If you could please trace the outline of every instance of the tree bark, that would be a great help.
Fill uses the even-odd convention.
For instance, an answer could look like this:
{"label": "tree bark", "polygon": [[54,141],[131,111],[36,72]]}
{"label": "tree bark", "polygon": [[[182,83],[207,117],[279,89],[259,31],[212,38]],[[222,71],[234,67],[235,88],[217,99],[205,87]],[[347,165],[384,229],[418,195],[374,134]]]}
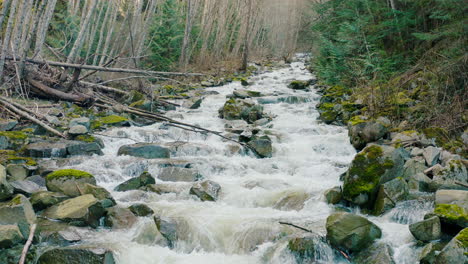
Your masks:
{"label": "tree bark", "polygon": [[249,52],[249,40],[250,28],[252,13],[252,1],[254,0],[248,0],[249,2],[248,16],[247,21],[247,25],[244,40],[244,48],[243,52],[242,65],[241,70],[245,71],[247,68]]}
{"label": "tree bark", "polygon": [[13,1],[13,4],[11,5],[8,22],[7,21],[7,26],[5,32],[2,47],[2,51],[0,55],[0,83],[2,82],[3,78],[3,73],[6,55],[9,46],[12,33],[11,31],[12,31],[13,22],[15,18],[18,1]]}
{"label": "tree bark", "polygon": [[57,1],[58,0],[48,0],[46,9],[43,16],[40,21],[39,29],[37,32],[36,36],[35,49],[33,57],[34,58],[37,56],[41,56],[42,48],[47,34],[47,30],[49,26],[50,20],[52,18],[55,8]]}

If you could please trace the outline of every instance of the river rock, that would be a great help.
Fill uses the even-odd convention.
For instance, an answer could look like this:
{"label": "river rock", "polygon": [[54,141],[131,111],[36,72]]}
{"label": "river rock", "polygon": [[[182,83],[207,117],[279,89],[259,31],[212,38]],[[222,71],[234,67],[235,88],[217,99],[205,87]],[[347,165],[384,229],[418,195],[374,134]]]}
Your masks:
{"label": "river rock", "polygon": [[448,161],[446,166],[441,168],[437,163],[438,169],[432,170],[433,176],[433,181],[435,185],[432,189],[442,189],[440,188],[448,189],[459,189],[460,185],[456,182],[468,185],[468,172],[466,167],[461,160],[451,159],[453,160]]}
{"label": "river rock", "polygon": [[408,160],[405,162],[403,170],[403,175],[402,177],[407,181],[411,179],[413,175],[424,172],[427,168],[425,165],[425,163],[424,159],[420,157],[416,157]]}
{"label": "river rock", "polygon": [[440,217],[441,222],[446,224],[451,225],[457,226],[461,228],[465,228],[468,227],[468,211],[467,202],[463,201],[458,204],[436,204],[434,211],[435,214]]}
{"label": "river rock", "polygon": [[288,211],[293,210],[297,211],[301,210],[304,206],[304,203],[310,198],[310,194],[302,190],[292,190],[288,191],[285,191],[281,193],[280,194],[281,198],[276,201],[273,206],[274,209],[276,209]]}
{"label": "river rock", "polygon": [[194,169],[187,168],[171,167],[167,167],[162,169],[158,176],[158,179],[160,179],[164,181],[179,182],[192,182],[200,180],[202,177],[202,175],[198,173],[198,171]]}
{"label": "river rock", "polygon": [[169,244],[169,247],[173,247],[178,238],[177,229],[177,224],[174,222],[170,220],[155,216],[154,219],[155,222],[159,232],[161,233],[164,238],[166,238]]}
{"label": "river rock", "polygon": [[73,136],[86,134],[87,133],[89,132],[87,128],[85,126],[81,125],[75,125],[71,127],[70,128],[68,132],[68,133]]}
{"label": "river rock", "polygon": [[67,154],[68,156],[87,155],[91,155],[95,154],[99,155],[103,155],[102,149],[103,145],[99,140],[97,140],[93,142],[89,142],[76,140],[77,141],[67,141],[67,148],[66,146]]}
{"label": "river rock", "polygon": [[405,157],[404,150],[395,148],[388,146],[370,145],[357,154],[352,162],[350,167],[344,176],[343,197],[347,200],[364,208],[372,209],[381,184],[383,184],[391,180],[402,176]]}
{"label": "river rock", "polygon": [[150,173],[146,172],[143,172],[140,176],[130,179],[118,185],[114,190],[117,191],[123,191],[136,190],[147,185],[151,184],[155,184],[155,180]]}
{"label": "river rock", "polygon": [[424,151],[423,149],[416,147],[415,147],[411,150],[410,154],[412,158],[413,157],[422,156]]}
{"label": "river rock", "polygon": [[431,243],[426,244],[423,248],[418,257],[419,261],[420,264],[433,264],[435,263],[435,259],[437,255],[441,250],[444,246],[445,243],[435,243],[431,242]]}
{"label": "river rock", "polygon": [[96,181],[93,175],[89,173],[83,171],[72,169],[65,169],[63,170],[59,170],[51,173],[46,176],[46,185],[48,190],[52,192],[60,192],[68,196],[74,197],[82,195],[79,185],[86,183],[96,185]]}
{"label": "river rock", "polygon": [[18,121],[17,120],[9,119],[0,119],[0,131],[9,131],[13,129],[18,123]]}
{"label": "river rock", "polygon": [[290,82],[288,86],[290,88],[296,90],[303,90],[307,89],[310,84],[310,82],[308,81],[299,80],[295,80],[291,82]]}
{"label": "river rock", "polygon": [[381,243],[377,243],[372,245],[358,253],[353,259],[353,263],[366,264],[395,264],[393,257],[393,250],[389,245]]}
{"label": "river rock", "polygon": [[340,186],[335,186],[337,187],[334,187],[325,191],[324,195],[327,202],[327,203],[332,204],[336,204],[340,202],[342,198],[342,191]]}
{"label": "river rock", "polygon": [[365,218],[354,214],[342,212],[332,214],[328,217],[326,222],[327,238],[331,244],[344,250],[359,251],[370,245],[375,239],[380,238],[382,234],[380,228]]}
{"label": "river rock", "polygon": [[441,231],[441,225],[439,217],[435,216],[428,219],[418,222],[409,225],[409,229],[412,234],[416,239],[424,242],[428,242],[432,240],[436,240],[440,238],[442,234]]}
{"label": "river rock", "polygon": [[359,150],[365,147],[367,143],[373,142],[378,140],[385,136],[388,132],[387,128],[379,122],[373,121],[363,122],[353,125],[351,121],[348,126],[350,139],[352,144],[355,148]]}
{"label": "river rock", "polygon": [[38,191],[40,192],[33,193],[31,196],[30,201],[35,211],[38,211],[43,210],[49,207],[59,203],[65,200],[71,198],[61,193],[45,191]]}
{"label": "river rock", "polygon": [[435,147],[431,146],[427,147],[423,150],[423,156],[428,166],[434,166],[439,160],[441,150]]}
{"label": "river rock", "polygon": [[114,229],[123,229],[132,227],[133,224],[137,221],[137,217],[134,215],[130,209],[116,206],[111,208],[106,209],[106,216],[104,221],[104,225],[110,227]]}
{"label": "river rock", "polygon": [[305,235],[307,236],[296,237],[289,240],[287,248],[293,254],[296,259],[297,263],[310,263],[308,261],[313,261],[317,254],[317,245],[322,238],[314,235]]}
{"label": "river rock", "polygon": [[221,187],[218,183],[208,180],[207,180],[200,182],[196,183],[192,186],[190,190],[190,194],[197,196],[200,200],[205,201],[216,201],[218,198],[219,193],[221,189]]}
{"label": "river rock", "polygon": [[30,173],[30,171],[25,165],[21,164],[8,164],[6,168],[7,174],[9,175],[8,180],[11,181],[18,181],[26,179],[26,177],[28,177]]}
{"label": "river rock", "polygon": [[297,104],[306,103],[311,101],[308,97],[296,96],[288,96],[286,97],[279,97],[277,101],[289,104]]}
{"label": "river rock", "polygon": [[24,238],[29,236],[30,226],[36,222],[36,216],[32,206],[28,199],[24,195],[18,194],[11,200],[7,202],[0,203],[0,225],[18,225],[20,231]]}
{"label": "river rock", "polygon": [[414,190],[424,192],[430,191],[431,188],[430,187],[432,183],[432,179],[431,179],[426,175],[423,173],[416,173],[410,177],[408,183],[408,187],[412,190]]}
{"label": "river rock", "polygon": [[80,226],[84,226],[88,225],[95,228],[99,225],[99,220],[104,214],[104,210],[101,204],[94,196],[90,194],[80,196],[66,200],[55,205],[47,209],[43,212],[43,216],[52,219],[68,222],[72,225]]}
{"label": "river rock", "polygon": [[111,195],[109,191],[102,187],[87,183],[81,183],[79,184],[78,184],[80,191],[82,195],[87,194],[92,194],[95,198],[99,200],[104,209],[115,205],[116,205],[116,203],[114,199]]}
{"label": "river rock", "polygon": [[154,212],[151,208],[144,204],[134,204],[129,207],[130,210],[134,215],[144,217],[154,214]]}
{"label": "river rock", "polygon": [[248,143],[248,144],[255,152],[259,157],[264,158],[271,158],[273,150],[272,146],[272,142],[270,138],[268,136],[264,135],[264,136],[257,137],[257,136],[253,137]]}
{"label": "river rock", "polygon": [[199,97],[192,97],[186,100],[185,100],[182,106],[189,109],[198,109],[200,107],[203,100],[203,98]]}
{"label": "river rock", "polygon": [[265,116],[263,112],[263,107],[254,103],[250,101],[231,98],[225,104],[220,110],[219,108],[219,114],[220,118],[223,118],[227,120],[236,120],[241,119],[246,121],[251,124]]}
{"label": "river rock", "polygon": [[0,225],[0,248],[8,248],[21,242],[25,239],[24,238],[19,229],[17,225]]}
{"label": "river rock", "polygon": [[0,201],[3,201],[9,199],[13,194],[14,189],[13,188],[8,182],[6,178],[6,170],[4,166],[0,165]]}
{"label": "river rock", "polygon": [[41,141],[39,142],[30,144],[26,146],[26,152],[27,150],[29,156],[31,157],[40,158],[49,158],[54,157],[63,158],[67,156],[67,144],[63,142]]}
{"label": "river rock", "polygon": [[14,188],[14,192],[17,193],[24,194],[22,195],[30,196],[34,193],[45,190],[46,189],[42,187],[35,183],[31,181],[23,180],[25,181],[16,181],[10,182],[10,185]]}
{"label": "river rock", "polygon": [[88,131],[90,128],[90,119],[86,117],[81,117],[79,118],[75,118],[71,120],[70,119],[69,126],[71,128],[75,126],[79,125],[84,126]]}
{"label": "river rock", "polygon": [[468,263],[468,258],[467,254],[468,250],[468,228],[465,228],[457,234],[441,251],[437,257],[435,263],[438,264],[447,264],[464,263]]}
{"label": "river rock", "polygon": [[47,251],[40,256],[37,263],[40,264],[65,264],[63,263],[72,264],[84,263],[89,264],[116,264],[112,252],[106,249],[100,248],[89,248],[82,246],[72,246],[74,247],[57,248]]}
{"label": "river rock", "polygon": [[397,202],[405,200],[409,193],[408,183],[400,177],[395,179],[394,179],[381,185],[378,192],[374,207],[374,214],[379,215],[396,206]]}
{"label": "river rock", "polygon": [[438,204],[448,204],[459,201],[462,202],[467,202],[468,204],[468,191],[462,190],[438,190],[435,195],[435,203]]}
{"label": "river rock", "polygon": [[170,158],[170,149],[163,147],[158,144],[152,143],[137,143],[135,144],[121,146],[118,151],[118,155],[126,155],[130,156],[146,158],[147,159]]}

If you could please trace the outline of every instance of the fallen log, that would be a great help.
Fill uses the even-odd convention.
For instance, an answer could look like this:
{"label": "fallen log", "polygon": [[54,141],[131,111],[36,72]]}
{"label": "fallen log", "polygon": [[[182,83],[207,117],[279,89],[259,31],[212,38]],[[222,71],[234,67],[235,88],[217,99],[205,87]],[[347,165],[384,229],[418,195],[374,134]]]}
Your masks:
{"label": "fallen log", "polygon": [[40,91],[39,92],[48,96],[55,99],[74,102],[85,104],[94,100],[90,97],[88,97],[83,95],[79,95],[68,93],[62,92],[58,90],[49,87],[45,85],[40,82],[33,79],[29,76],[25,79],[36,89]]}
{"label": "fallen log", "polygon": [[[205,74],[197,73],[191,73],[173,72],[169,72],[153,71],[132,69],[122,68],[110,68],[98,66],[77,64],[59,62],[42,60],[28,59],[28,58],[23,60],[29,63],[42,65],[46,64],[52,66],[58,66],[60,67],[71,68],[89,70],[109,72],[126,73],[148,75],[152,75],[157,76],[161,75],[174,76],[202,76]],[[4,58],[7,60],[11,60],[15,62],[19,62],[22,60],[19,58],[8,57]]]}

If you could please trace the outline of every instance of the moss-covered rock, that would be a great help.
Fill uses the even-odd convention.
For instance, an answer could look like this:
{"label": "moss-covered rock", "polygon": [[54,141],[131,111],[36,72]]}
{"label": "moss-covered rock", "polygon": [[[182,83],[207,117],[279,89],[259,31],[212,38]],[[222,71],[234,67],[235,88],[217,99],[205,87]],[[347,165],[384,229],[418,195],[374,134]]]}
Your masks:
{"label": "moss-covered rock", "polygon": [[468,228],[465,228],[459,232],[441,251],[437,256],[435,263],[439,264],[439,263],[443,264],[462,263],[467,263],[468,257]]}
{"label": "moss-covered rock", "polygon": [[309,81],[295,80],[289,83],[288,87],[295,90],[303,90],[307,89],[310,84],[310,82]]}
{"label": "moss-covered rock", "polygon": [[108,116],[102,117],[97,120],[98,121],[102,124],[104,125],[111,126],[120,126],[126,123],[128,123],[128,119],[124,117],[116,115],[110,115]]}
{"label": "moss-covered rock", "polygon": [[372,209],[373,207],[380,185],[393,179],[402,176],[404,161],[402,150],[387,146],[371,145],[364,149],[356,155],[349,169],[346,173],[344,178],[343,193],[343,198],[364,208]]}
{"label": "moss-covered rock", "polygon": [[320,254],[318,251],[320,250],[318,246],[319,243],[323,243],[322,238],[317,236],[311,235],[306,236],[296,237],[289,240],[287,248],[293,254],[296,259],[297,263],[308,263],[308,261],[315,261],[317,256],[318,258]]}
{"label": "moss-covered rock", "polygon": [[65,169],[63,170],[58,170],[47,175],[46,178],[46,185],[48,190],[54,192],[60,192],[68,196],[73,197],[79,196],[83,194],[79,187],[81,184],[88,183],[96,186],[96,181],[93,175],[87,172],[82,171],[73,169]]}
{"label": "moss-covered rock", "polygon": [[246,121],[251,124],[258,120],[263,118],[265,114],[263,112],[263,106],[257,105],[252,102],[247,102],[246,100],[242,100],[231,98],[226,102],[222,108],[218,110],[220,118],[223,118],[227,120],[238,120],[242,119]]}
{"label": "moss-covered rock", "polygon": [[436,204],[434,211],[435,214],[440,217],[440,219],[442,222],[447,224],[459,226],[459,227],[464,228],[468,227],[468,209],[463,206],[456,204]]}
{"label": "moss-covered rock", "polygon": [[72,264],[76,263],[99,264],[116,264],[112,252],[106,249],[98,248],[87,248],[83,246],[73,247],[57,248],[47,251],[40,256],[37,262],[39,264],[62,264],[67,263]]}
{"label": "moss-covered rock", "polygon": [[20,131],[0,131],[0,150],[11,149],[17,149],[19,148],[28,142],[28,134],[24,132]]}
{"label": "moss-covered rock", "polygon": [[149,184],[155,184],[155,179],[151,175],[151,174],[147,172],[143,172],[140,176],[133,178],[130,179],[118,185],[114,190],[117,191],[123,191],[136,190]]}
{"label": "moss-covered rock", "polygon": [[362,119],[357,120],[353,118],[348,124],[348,129],[351,142],[354,147],[359,150],[365,147],[369,143],[374,142],[384,137],[388,133],[388,129],[383,125],[379,122],[375,121],[370,121],[362,122]]}
{"label": "moss-covered rock", "polygon": [[42,210],[59,203],[67,199],[69,199],[69,197],[61,193],[55,192],[43,191],[42,191],[34,193],[30,198],[30,201],[35,211],[39,211]]}
{"label": "moss-covered rock", "polygon": [[20,231],[23,237],[28,237],[30,230],[30,226],[36,222],[36,216],[32,206],[28,199],[24,195],[18,194],[9,201],[8,202],[0,203],[0,225],[18,225]]}

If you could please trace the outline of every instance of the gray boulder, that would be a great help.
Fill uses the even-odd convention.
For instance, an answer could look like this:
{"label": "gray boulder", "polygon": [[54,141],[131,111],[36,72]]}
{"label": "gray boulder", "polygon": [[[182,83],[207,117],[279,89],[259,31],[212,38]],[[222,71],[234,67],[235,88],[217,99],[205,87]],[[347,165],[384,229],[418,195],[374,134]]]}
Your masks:
{"label": "gray boulder", "polygon": [[438,190],[435,195],[435,203],[438,204],[449,204],[460,201],[463,202],[468,202],[468,191],[462,190]]}
{"label": "gray boulder", "polygon": [[88,131],[90,128],[90,119],[86,117],[81,117],[79,118],[75,118],[71,120],[70,119],[69,126],[71,128],[75,126],[79,125],[84,126]]}
{"label": "gray boulder", "polygon": [[416,157],[406,161],[404,165],[403,178],[408,181],[415,174],[424,172],[427,168],[425,165],[425,160],[421,157]]}
{"label": "gray boulder", "polygon": [[91,264],[115,264],[113,253],[107,249],[99,248],[93,248],[82,246],[72,246],[74,247],[57,248],[47,251],[40,256],[37,262],[39,264],[65,264],[63,263],[74,264],[82,263]]}
{"label": "gray boulder", "polygon": [[441,231],[441,225],[439,217],[435,216],[428,219],[418,222],[409,225],[409,229],[412,234],[416,239],[421,241],[426,242],[433,240],[436,240],[440,238],[442,234]]}
{"label": "gray boulder", "polygon": [[396,206],[397,202],[405,200],[409,193],[408,183],[400,177],[395,179],[394,179],[381,185],[378,192],[374,207],[374,214],[379,215]]}
{"label": "gray boulder", "polygon": [[354,263],[365,264],[395,264],[393,257],[393,250],[389,245],[381,243],[377,243],[372,245],[358,253],[353,259]]}
{"label": "gray boulder", "polygon": [[68,196],[74,197],[79,196],[83,194],[79,187],[83,184],[88,183],[96,186],[96,181],[93,175],[89,173],[83,171],[71,169],[64,169],[62,170],[58,170],[47,175],[46,178],[46,185],[48,190],[52,192],[60,192]]}
{"label": "gray boulder", "polygon": [[327,203],[332,204],[336,204],[340,202],[342,198],[342,191],[340,186],[335,186],[337,187],[334,187],[325,191],[324,195],[327,202]]}
{"label": "gray boulder", "polygon": [[63,142],[41,141],[42,142],[33,143],[26,146],[26,150],[28,154],[30,157],[41,158],[47,158],[56,157],[63,158],[67,156],[67,144]]}
{"label": "gray boulder", "polygon": [[441,152],[442,151],[438,148],[431,146],[427,147],[423,150],[423,156],[428,166],[433,166],[438,163]]}
{"label": "gray boulder", "polygon": [[24,238],[29,236],[30,226],[36,222],[36,216],[32,206],[28,199],[24,195],[18,194],[11,200],[7,202],[0,203],[0,225],[18,225],[20,231]]}
{"label": "gray boulder", "polygon": [[45,188],[40,186],[34,182],[26,180],[22,181],[16,181],[10,182],[10,183],[13,188],[15,193],[19,193],[25,195],[29,197],[30,196],[34,193],[45,190]]}
{"label": "gray boulder", "polygon": [[456,182],[468,185],[468,173],[467,168],[461,160],[453,159],[448,161],[445,167],[441,167],[436,165],[438,168],[433,170],[433,181],[435,185],[434,189],[442,189],[440,188],[449,189],[459,189],[460,185]]}
{"label": "gray boulder", "polygon": [[151,208],[144,204],[134,204],[129,207],[130,210],[134,215],[143,217],[148,216],[154,214],[154,212]]}
{"label": "gray boulder", "polygon": [[108,227],[112,227],[114,229],[123,229],[132,227],[133,224],[137,221],[137,217],[134,215],[130,209],[116,206],[111,208],[106,209],[106,216],[104,221],[104,225]]}
{"label": "gray boulder", "polygon": [[327,238],[332,245],[345,250],[354,251],[360,251],[368,246],[376,239],[381,237],[382,233],[380,228],[365,218],[354,214],[343,212],[339,212],[333,214],[328,217],[326,222]]}
{"label": "gray boulder", "polygon": [[7,174],[9,175],[8,178],[9,181],[18,181],[26,179],[26,177],[28,177],[30,173],[30,171],[26,165],[20,164],[8,164],[6,168]]}
{"label": "gray boulder", "polygon": [[373,142],[378,140],[385,136],[388,132],[387,128],[379,122],[373,121],[363,122],[353,125],[351,121],[348,126],[350,139],[352,144],[355,148],[359,150],[365,147],[367,143]]}
{"label": "gray boulder", "polygon": [[97,140],[93,142],[89,142],[76,140],[77,141],[67,141],[66,152],[67,150],[67,155],[71,156],[84,155],[91,155],[95,154],[99,155],[103,155],[102,149],[103,145],[99,140]]}
{"label": "gray boulder", "polygon": [[6,176],[6,169],[1,164],[0,167],[0,201],[3,201],[11,197],[13,194],[14,189],[13,188],[7,181]]}
{"label": "gray boulder", "polygon": [[166,167],[161,170],[161,171],[158,176],[158,179],[160,179],[164,181],[179,182],[192,182],[200,180],[202,177],[202,175],[198,173],[198,171],[194,169],[187,168],[171,167]]}
{"label": "gray boulder", "polygon": [[114,190],[117,191],[123,191],[136,190],[147,185],[156,183],[154,178],[151,174],[147,172],[143,172],[140,176],[130,179],[118,185]]}
{"label": "gray boulder", "polygon": [[441,251],[437,257],[435,263],[438,264],[447,264],[464,263],[468,263],[468,257],[466,253],[468,250],[468,228],[465,228],[457,234]]}
{"label": "gray boulder", "polygon": [[203,98],[199,97],[192,97],[186,100],[185,100],[182,106],[189,109],[198,109],[200,107],[203,100]]}
{"label": "gray boulder", "polygon": [[30,201],[35,211],[40,211],[59,203],[65,200],[71,198],[61,193],[45,191],[41,191],[39,192],[33,193],[30,198]]}
{"label": "gray boulder", "polygon": [[177,241],[178,237],[177,229],[177,225],[178,224],[173,221],[159,217],[155,216],[154,219],[155,222],[158,230],[164,238],[166,238],[168,242],[170,248],[173,248],[176,241]]}
{"label": "gray boulder", "polygon": [[72,225],[79,226],[86,226],[88,225],[95,228],[99,225],[99,220],[104,214],[104,210],[101,204],[94,196],[90,194],[80,196],[66,200],[55,205],[45,210],[42,215],[47,218],[52,219],[68,222]]}
{"label": "gray boulder", "polygon": [[68,132],[69,134],[74,136],[78,135],[82,135],[87,133],[90,131],[85,126],[81,125],[75,125],[71,127],[70,128]]}
{"label": "gray boulder", "polygon": [[259,137],[255,136],[248,142],[248,146],[250,146],[260,158],[271,158],[273,150],[272,146],[272,142],[270,138],[269,137],[265,135],[266,136],[261,136]]}
{"label": "gray boulder", "polygon": [[24,238],[19,229],[17,225],[0,225],[0,248],[8,248],[13,246],[23,241],[25,239]]}
{"label": "gray boulder", "polygon": [[219,193],[221,189],[221,187],[218,183],[208,180],[204,180],[206,181],[195,183],[190,189],[190,194],[197,196],[200,200],[205,201],[216,201],[218,198]]}
{"label": "gray boulder", "polygon": [[121,146],[118,151],[118,155],[125,155],[150,159],[165,158],[170,158],[170,149],[163,147],[158,144],[152,143],[138,143],[134,144]]}

